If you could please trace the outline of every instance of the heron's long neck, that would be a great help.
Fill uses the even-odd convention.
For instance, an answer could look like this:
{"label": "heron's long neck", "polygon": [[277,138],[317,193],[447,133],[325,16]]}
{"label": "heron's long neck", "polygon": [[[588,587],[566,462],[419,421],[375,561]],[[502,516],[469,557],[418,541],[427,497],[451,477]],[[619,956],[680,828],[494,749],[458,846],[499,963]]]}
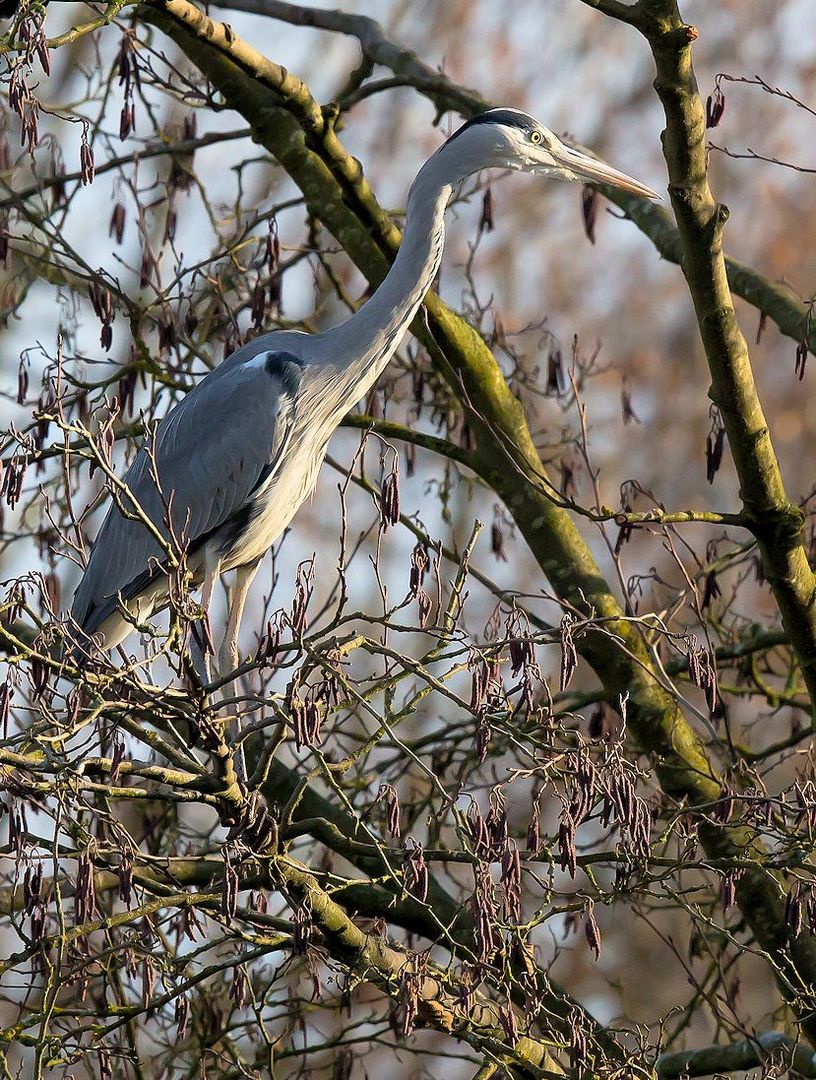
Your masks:
{"label": "heron's long neck", "polygon": [[332,344],[337,346],[337,362],[345,367],[350,380],[362,397],[376,380],[394,353],[404,332],[413,319],[439,268],[444,244],[444,214],[452,189],[450,184],[436,178],[437,170],[428,161],[418,175],[409,196],[404,236],[396,258],[389,272],[370,299],[345,323],[329,332]]}

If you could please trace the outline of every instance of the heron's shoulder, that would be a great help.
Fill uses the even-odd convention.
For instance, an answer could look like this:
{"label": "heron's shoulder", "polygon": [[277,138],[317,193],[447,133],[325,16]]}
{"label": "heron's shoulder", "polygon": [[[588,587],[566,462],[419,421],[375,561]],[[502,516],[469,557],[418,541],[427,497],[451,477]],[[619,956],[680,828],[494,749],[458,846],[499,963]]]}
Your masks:
{"label": "heron's shoulder", "polygon": [[308,361],[310,336],[300,331],[290,331],[286,330],[263,335],[248,342],[230,355],[210,374],[215,380],[220,379],[237,371],[251,371],[264,370],[269,374],[275,374],[277,368],[287,365],[304,366]]}
{"label": "heron's shoulder", "polygon": [[262,371],[265,375],[276,383],[287,393],[294,395],[297,391],[300,384],[305,362],[303,357],[286,349],[276,349],[264,350],[245,363],[244,370],[249,371]]}

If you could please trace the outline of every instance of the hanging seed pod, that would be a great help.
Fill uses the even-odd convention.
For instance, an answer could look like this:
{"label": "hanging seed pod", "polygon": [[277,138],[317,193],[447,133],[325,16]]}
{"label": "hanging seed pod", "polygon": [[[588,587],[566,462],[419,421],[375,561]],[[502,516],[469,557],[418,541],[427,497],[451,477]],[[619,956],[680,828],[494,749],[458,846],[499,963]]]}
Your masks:
{"label": "hanging seed pod", "polygon": [[534,649],[532,641],[528,634],[521,637],[513,639],[509,642],[509,650],[512,674],[515,676],[519,674],[523,668],[533,662],[534,658]]}
{"label": "hanging seed pod", "polygon": [[469,1017],[472,1011],[475,992],[480,981],[480,977],[475,969],[469,966],[463,965],[459,982],[458,995],[458,1009],[461,1013],[463,1017]]}
{"label": "hanging seed pod", "polygon": [[177,345],[178,341],[177,331],[175,321],[172,312],[168,311],[162,311],[158,323],[158,341],[160,353],[167,353]]}
{"label": "hanging seed pod", "polygon": [[[497,311],[493,311],[493,329],[490,340],[491,349],[497,346],[506,352],[508,347],[505,327],[500,315]],[[465,421],[467,428],[467,438],[463,440],[463,445],[472,452],[476,449],[475,439],[473,439],[472,430],[469,424]]]}
{"label": "hanging seed pod", "polygon": [[628,375],[624,375],[622,381],[621,394],[622,421],[625,427],[633,423],[640,424],[641,422],[633,407]]}
{"label": "hanging seed pod", "polygon": [[174,1020],[177,1026],[177,1038],[182,1041],[187,1034],[190,1017],[190,1007],[188,998],[185,994],[181,994],[175,999],[174,1008]]}
{"label": "hanging seed pod", "polygon": [[253,289],[251,300],[251,316],[254,328],[259,331],[264,325],[266,318],[266,290],[260,276]]}
{"label": "hanging seed pod", "polygon": [[502,513],[498,505],[493,510],[493,521],[490,527],[490,551],[500,563],[507,563],[507,555],[504,549],[504,530],[502,527]]}
{"label": "hanging seed pod", "polygon": [[418,608],[418,618],[420,627],[425,627],[428,623],[433,606],[431,598],[424,590],[421,590],[417,598]]}
{"label": "hanging seed pod", "polygon": [[12,692],[11,681],[11,674],[9,674],[5,682],[0,687],[0,729],[2,732],[4,741],[8,739],[9,731],[9,725],[10,707]]}
{"label": "hanging seed pod", "polygon": [[404,889],[422,903],[426,902],[428,890],[428,870],[422,846],[409,836],[408,841],[412,846],[407,848],[403,872]]}
{"label": "hanging seed pod", "polygon": [[138,375],[137,369],[133,366],[128,366],[123,371],[118,384],[118,396],[122,413],[124,415],[132,416],[135,404],[135,391]]}
{"label": "hanging seed pod", "polygon": [[105,1047],[100,1047],[97,1051],[97,1055],[99,1066],[99,1080],[113,1080],[113,1075],[110,1052]]}
{"label": "hanging seed pod", "polygon": [[130,909],[133,897],[133,864],[131,856],[128,851],[123,851],[117,868],[118,886],[118,894],[121,901]]}
{"label": "hanging seed pod", "polygon": [[232,864],[231,854],[227,846],[223,846],[222,853],[224,868],[220,908],[222,917],[230,921],[236,916],[239,887],[239,880],[238,875]]}
{"label": "hanging seed pod", "polygon": [[413,1032],[419,1013],[419,995],[420,977],[417,972],[404,968],[399,977],[400,985],[398,1006],[394,1012],[393,1021],[394,1032],[397,1037],[403,1039],[408,1038]]}
{"label": "hanging seed pod", "polygon": [[478,228],[477,236],[481,236],[485,232],[491,232],[495,229],[494,208],[494,201],[492,193],[492,189],[489,184],[485,189],[482,200],[481,213]]}
{"label": "hanging seed pod", "polygon": [[801,933],[803,922],[803,905],[801,893],[801,885],[799,879],[794,879],[791,883],[785,902],[785,920],[790,930],[791,937],[796,937]]}
{"label": "hanging seed pod", "polygon": [[566,385],[566,375],[564,371],[562,353],[558,346],[553,346],[548,356],[548,370],[545,391],[546,395],[560,397],[565,393]]}
{"label": "hanging seed pod", "polygon": [[265,248],[265,262],[268,273],[268,293],[270,312],[273,318],[280,317],[282,310],[282,283],[283,279],[280,266],[280,243],[278,225],[275,216],[270,218]]}
{"label": "hanging seed pod", "polygon": [[795,364],[795,373],[801,382],[804,377],[807,358],[809,350],[807,341],[804,340],[799,342],[796,349]]}
{"label": "hanging seed pod", "polygon": [[24,404],[28,392],[29,384],[29,368],[27,359],[21,359],[18,370],[17,403]]}
{"label": "hanging seed pod", "polygon": [[282,636],[282,629],[279,621],[276,616],[271,616],[267,622],[266,631],[261,639],[256,656],[256,660],[260,662],[264,662],[273,660],[277,654],[280,644]]}
{"label": "hanging seed pod", "polygon": [[594,901],[590,899],[586,902],[585,910],[584,929],[587,942],[590,948],[594,953],[596,961],[599,960],[601,952],[601,932],[594,913]]}
{"label": "hanging seed pod", "polygon": [[294,733],[296,745],[298,750],[308,743],[308,735],[305,715],[306,711],[305,704],[301,699],[294,697],[291,702],[290,709],[290,716]]}
{"label": "hanging seed pod", "polygon": [[291,702],[291,717],[297,750],[307,746],[318,745],[321,741],[321,731],[323,712],[318,702],[310,699],[303,701],[296,697]]}
{"label": "hanging seed pod", "polygon": [[50,670],[46,663],[36,656],[31,658],[31,675],[32,693],[35,698],[39,698],[45,691],[48,686],[49,680]]}
{"label": "hanging seed pod", "polygon": [[466,818],[467,825],[472,839],[475,854],[480,857],[486,857],[490,850],[491,844],[489,832],[485,821],[476,803],[471,801]]}
{"label": "hanging seed pod", "polygon": [[507,847],[501,860],[501,881],[504,888],[504,893],[502,914],[506,921],[518,922],[521,917],[522,885],[521,863],[520,854],[515,844],[511,842]]}
{"label": "hanging seed pod", "polygon": [[716,571],[712,569],[707,574],[705,579],[704,590],[701,606],[702,610],[706,610],[710,606],[714,599],[721,597],[722,593],[717,580],[717,575]]}
{"label": "hanging seed pod", "polygon": [[588,1056],[588,1040],[582,1025],[582,1019],[573,1014],[572,1021],[570,1051],[570,1065],[577,1075],[582,1075]]}
{"label": "hanging seed pod", "polygon": [[55,617],[60,607],[61,587],[58,575],[52,570],[43,575],[44,597],[45,609]]}
{"label": "hanging seed pod", "polygon": [[481,963],[488,963],[495,953],[498,945],[498,937],[494,922],[496,917],[495,886],[487,866],[483,864],[474,867],[475,887],[472,903],[476,933],[477,957]]}
{"label": "hanging seed pod", "polygon": [[123,104],[120,111],[119,134],[120,141],[125,141],[133,129],[133,123],[135,115],[132,103],[126,100]]}
{"label": "hanging seed pod", "polygon": [[93,182],[95,175],[95,166],[93,150],[88,141],[88,135],[87,128],[84,127],[80,149],[80,157],[81,179],[83,185],[87,186]]}
{"label": "hanging seed pod", "polygon": [[392,785],[387,783],[381,783],[376,801],[385,800],[387,805],[388,829],[392,837],[399,838],[401,834],[400,817],[400,806],[398,793]]}
{"label": "hanging seed pod", "polygon": [[8,228],[8,220],[6,216],[0,217],[0,267],[6,270],[10,269],[11,261],[11,253],[12,249],[10,236]]}
{"label": "hanging seed pod", "polygon": [[560,688],[562,692],[567,689],[577,667],[578,660],[577,653],[572,637],[572,629],[573,621],[568,614],[564,614],[560,625],[561,637],[561,653]]}
{"label": "hanging seed pod", "polygon": [[599,703],[595,708],[590,716],[588,723],[588,737],[594,741],[610,741],[612,734],[612,721],[611,712],[605,703]]}
{"label": "hanging seed pod", "polygon": [[39,143],[39,110],[37,102],[32,98],[26,102],[22,118],[21,129],[21,145],[27,146],[28,152],[33,154]]}
{"label": "hanging seed pod", "polygon": [[390,472],[384,476],[381,488],[380,505],[381,524],[384,530],[399,522],[400,514],[399,475],[399,459],[396,453],[393,457],[393,466]]}
{"label": "hanging seed pod", "polygon": [[145,289],[150,283],[155,264],[151,253],[146,247],[143,252],[140,267],[140,288]]}
{"label": "hanging seed pod", "polygon": [[733,872],[728,872],[722,876],[720,893],[723,910],[726,911],[734,905],[736,900],[735,876]]}
{"label": "hanging seed pod", "polygon": [[293,930],[293,954],[298,955],[305,955],[311,942],[313,927],[313,921],[311,909],[306,902],[294,907],[292,914]]}
{"label": "hanging seed pod", "polygon": [[268,900],[267,895],[262,889],[255,889],[250,892],[248,900],[248,906],[250,910],[263,914],[268,913]]}
{"label": "hanging seed pod", "polygon": [[708,483],[712,484],[721,464],[724,450],[725,436],[725,431],[719,410],[712,406],[710,413],[712,420],[712,426],[706,440],[706,474]]}
{"label": "hanging seed pod", "polygon": [[510,1045],[514,1047],[519,1037],[516,1013],[511,1003],[504,1003],[499,1010],[499,1019],[506,1038]]}
{"label": "hanging seed pod", "polygon": [[585,184],[581,188],[581,207],[583,224],[585,233],[591,244],[595,245],[595,230],[599,201],[598,192],[593,188]]}
{"label": "hanging seed pod", "polygon": [[500,789],[494,789],[490,795],[490,803],[488,813],[485,818],[485,825],[488,833],[490,848],[496,851],[505,851],[509,838],[509,827],[506,800]]}
{"label": "hanging seed pod", "polygon": [[411,552],[410,561],[409,594],[415,598],[419,596],[430,561],[427,545],[419,540]]}
{"label": "hanging seed pod", "polygon": [[565,457],[561,459],[560,466],[561,481],[560,490],[565,499],[574,500],[577,494],[577,489],[576,478],[579,468],[578,464],[569,458]]}
{"label": "hanging seed pod", "polygon": [[725,97],[719,84],[717,84],[712,94],[708,96],[706,103],[706,129],[712,129],[717,127],[721,120],[725,110]]}
{"label": "hanging seed pod", "polygon": [[486,708],[490,673],[489,665],[482,655],[476,654],[471,656],[469,664],[471,673],[471,688],[470,707],[473,712],[478,714]]}
{"label": "hanging seed pod", "polygon": [[299,564],[297,571],[293,604],[290,619],[293,638],[297,639],[301,637],[308,625],[307,616],[307,610],[312,588],[314,576],[314,562],[304,563]]}
{"label": "hanging seed pod", "polygon": [[98,917],[94,879],[94,870],[89,851],[85,850],[79,857],[76,883],[75,888],[75,901],[76,921],[78,926]]}
{"label": "hanging seed pod", "polygon": [[306,954],[307,965],[312,983],[312,990],[310,1000],[313,1003],[321,1000],[322,996],[322,985],[320,975],[319,957],[316,950],[309,948]]}
{"label": "hanging seed pod", "polygon": [[156,978],[156,965],[152,956],[145,956],[142,962],[141,972],[142,992],[141,999],[143,1009],[149,1008],[155,990]]}
{"label": "hanging seed pod", "polygon": [[558,840],[560,856],[560,864],[561,870],[568,870],[571,878],[575,877],[577,870],[577,851],[575,843],[575,827],[574,823],[567,813],[563,811],[559,825]]}
{"label": "hanging seed pod", "polygon": [[700,688],[703,684],[702,651],[696,647],[696,641],[692,641],[689,645],[686,654],[688,666],[689,677],[692,683]]}
{"label": "hanging seed pod", "polygon": [[527,831],[526,840],[527,850],[535,855],[540,851],[542,842],[541,823],[541,811],[539,799],[537,797],[533,803],[531,815]]}
{"label": "hanging seed pod", "polygon": [[171,199],[169,203],[165,220],[165,226],[163,242],[172,244],[175,239],[178,220],[178,213]]}
{"label": "hanging seed pod", "polygon": [[34,909],[41,901],[41,889],[43,878],[43,870],[42,863],[37,863],[36,867],[27,867],[25,871],[23,886],[23,910],[25,914],[30,915]]}
{"label": "hanging seed pod", "polygon": [[711,811],[711,815],[713,819],[722,824],[727,824],[730,820],[733,814],[734,808],[734,796],[727,786],[724,782],[721,786],[719,797]]}
{"label": "hanging seed pod", "polygon": [[475,738],[475,747],[478,761],[480,765],[486,762],[492,737],[492,727],[485,713],[480,713],[477,719]]}

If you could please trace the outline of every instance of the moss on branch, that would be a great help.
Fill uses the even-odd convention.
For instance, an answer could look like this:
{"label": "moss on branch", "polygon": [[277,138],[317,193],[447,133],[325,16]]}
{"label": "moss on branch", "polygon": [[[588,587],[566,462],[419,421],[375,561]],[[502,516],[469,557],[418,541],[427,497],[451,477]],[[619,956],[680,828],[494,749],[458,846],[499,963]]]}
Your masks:
{"label": "moss on branch", "polygon": [[[721,780],[659,671],[637,624],[626,618],[569,513],[547,496],[549,482],[519,403],[505,381],[500,367],[479,333],[430,292],[413,329],[467,410],[479,443],[473,466],[504,501],[553,588],[564,604],[603,625],[582,635],[576,645],[602,681],[609,701],[628,695],[628,726],[644,750],[652,754],[659,780],[669,797],[690,805],[709,804],[721,797]],[[230,29],[208,18],[186,0],[169,0],[140,7],[141,16],[168,34],[233,107],[250,121],[255,139],[275,156],[304,194],[310,212],[327,226],[372,284],[382,279],[399,242],[399,230],[377,203],[357,161],[348,154],[302,83],[236,38]],[[797,999],[806,985],[816,985],[816,946],[801,939],[788,941],[781,880],[758,865],[742,876],[737,892],[744,915],[770,953],[788,998]],[[738,854],[759,859],[765,853],[751,831],[739,825],[715,825],[704,821],[699,832],[710,854],[724,859]],[[724,348],[738,349],[738,329],[722,300],[705,311],[714,320],[710,332]],[[786,505],[766,453],[766,475],[775,498],[769,512]],[[752,407],[747,427],[760,443],[767,439]],[[761,491],[745,505],[750,518],[757,521],[763,502]],[[720,261],[719,232],[715,227],[710,237]],[[801,640],[801,626],[788,629]]]}

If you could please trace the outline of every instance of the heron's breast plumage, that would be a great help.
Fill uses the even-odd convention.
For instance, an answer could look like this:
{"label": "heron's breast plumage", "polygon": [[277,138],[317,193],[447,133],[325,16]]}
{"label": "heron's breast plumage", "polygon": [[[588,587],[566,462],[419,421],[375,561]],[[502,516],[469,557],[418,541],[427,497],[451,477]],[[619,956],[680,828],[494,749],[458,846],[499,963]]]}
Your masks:
{"label": "heron's breast plumage", "polygon": [[237,534],[227,540],[227,546],[221,548],[222,567],[224,571],[253,562],[262,557],[287,527],[301,505],[314,489],[326,449],[324,444],[321,454],[311,454],[308,461],[290,457],[285,460],[276,474],[256,493],[246,515],[244,525]]}

